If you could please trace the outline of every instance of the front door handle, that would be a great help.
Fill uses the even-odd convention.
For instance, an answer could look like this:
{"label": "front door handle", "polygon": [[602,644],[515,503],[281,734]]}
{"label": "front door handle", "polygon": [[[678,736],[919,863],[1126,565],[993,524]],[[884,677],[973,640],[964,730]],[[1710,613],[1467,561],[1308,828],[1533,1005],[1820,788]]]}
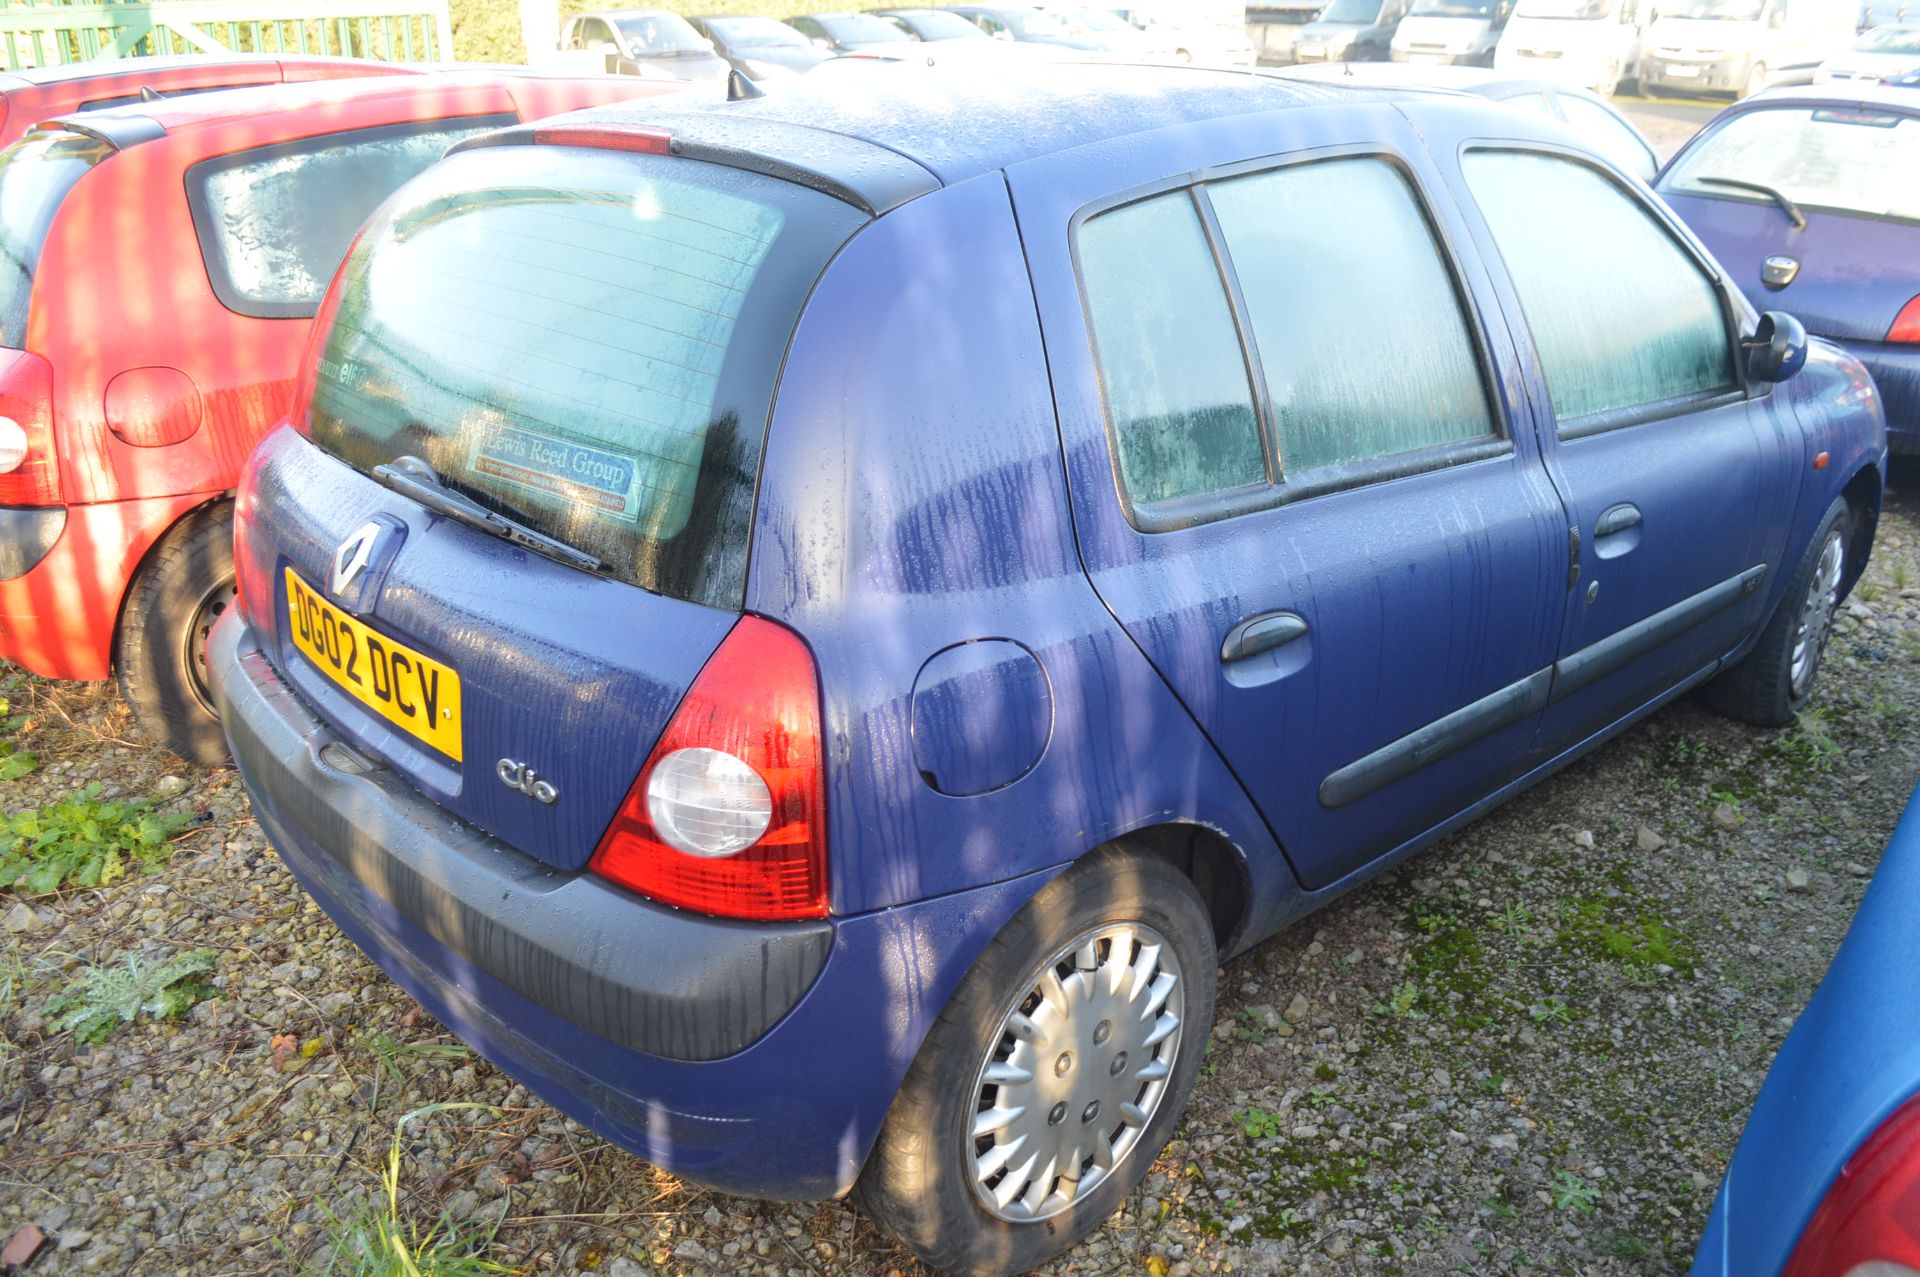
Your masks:
{"label": "front door handle", "polygon": [[1288,611],[1273,611],[1242,620],[1226,635],[1221,648],[1221,659],[1224,664],[1239,661],[1271,650],[1304,636],[1309,629],[1305,620],[1295,613]]}
{"label": "front door handle", "polygon": [[1639,525],[1642,521],[1642,515],[1638,508],[1629,503],[1622,503],[1606,509],[1600,516],[1595,526],[1595,540],[1624,532]]}

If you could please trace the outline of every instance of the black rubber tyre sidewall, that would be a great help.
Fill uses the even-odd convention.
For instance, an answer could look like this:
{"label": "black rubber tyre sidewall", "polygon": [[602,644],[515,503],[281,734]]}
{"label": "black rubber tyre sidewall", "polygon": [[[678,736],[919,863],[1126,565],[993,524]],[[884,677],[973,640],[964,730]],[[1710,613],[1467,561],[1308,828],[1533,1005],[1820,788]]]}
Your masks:
{"label": "black rubber tyre sidewall", "polygon": [[202,704],[194,688],[185,633],[210,590],[234,579],[231,503],[221,502],[193,511],[168,530],[147,556],[129,589],[116,636],[115,667],[119,687],[143,733],[186,760],[209,766],[227,762],[228,746],[216,717]]}
{"label": "black rubber tyre sidewall", "polygon": [[[893,1105],[855,1191],[856,1201],[876,1224],[941,1271],[987,1277],[1026,1271],[1060,1254],[1097,1228],[1135,1189],[1178,1126],[1199,1069],[1211,1027],[1218,956],[1206,908],[1186,876],[1163,860],[1117,848],[1091,855],[1042,889],[989,945],[928,1035]],[[975,1199],[963,1157],[977,1069],[1018,985],[1035,968],[1081,932],[1103,921],[1142,921],[1159,932],[1178,957],[1181,966],[1182,1032],[1179,1054],[1167,1092],[1143,1135],[1109,1177],[1069,1210],[1038,1223],[1010,1224],[986,1213]]]}
{"label": "black rubber tyre sidewall", "polygon": [[1836,498],[1827,510],[1752,652],[1707,685],[1703,697],[1716,712],[1761,727],[1780,727],[1792,722],[1816,691],[1824,653],[1818,654],[1804,696],[1793,696],[1791,670],[1793,646],[1799,615],[1823,548],[1835,527],[1839,528],[1843,546],[1851,552],[1852,513],[1843,498]]}

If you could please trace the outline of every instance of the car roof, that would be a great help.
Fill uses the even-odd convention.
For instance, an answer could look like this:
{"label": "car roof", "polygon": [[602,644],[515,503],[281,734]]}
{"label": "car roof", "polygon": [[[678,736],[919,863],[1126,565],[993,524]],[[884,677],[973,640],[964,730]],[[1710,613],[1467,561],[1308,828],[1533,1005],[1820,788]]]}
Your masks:
{"label": "car roof", "polygon": [[1826,84],[1769,89],[1731,107],[1730,111],[1791,104],[1814,106],[1865,106],[1897,110],[1909,114],[1920,114],[1920,96],[1908,88],[1868,81],[1830,82]]}
{"label": "car roof", "polygon": [[1260,74],[1189,67],[1047,59],[997,68],[994,76],[948,66],[915,67],[911,75],[877,76],[851,93],[843,80],[817,84],[805,78],[775,94],[739,102],[692,100],[653,106],[619,103],[575,113],[564,118],[583,126],[663,130],[693,142],[742,150],[771,145],[804,165],[808,149],[845,163],[862,154],[868,167],[899,163],[902,158],[947,185],[1039,156],[1181,124],[1333,102],[1412,99],[1419,91],[1312,83]]}
{"label": "car roof", "polygon": [[[210,56],[197,54],[107,59],[25,68],[0,72],[0,84],[18,82],[35,85],[48,85],[90,79],[116,77],[148,71],[162,71],[180,68],[258,66],[273,66],[289,60],[318,61],[323,59],[298,59],[275,54]],[[347,59],[330,59],[345,63]]]}
{"label": "car roof", "polygon": [[1538,79],[1518,76],[1489,68],[1444,65],[1422,66],[1394,63],[1340,63],[1320,66],[1292,66],[1275,69],[1274,73],[1289,78],[1326,82],[1343,82],[1415,89],[1441,89],[1470,93],[1493,99],[1561,87]]}

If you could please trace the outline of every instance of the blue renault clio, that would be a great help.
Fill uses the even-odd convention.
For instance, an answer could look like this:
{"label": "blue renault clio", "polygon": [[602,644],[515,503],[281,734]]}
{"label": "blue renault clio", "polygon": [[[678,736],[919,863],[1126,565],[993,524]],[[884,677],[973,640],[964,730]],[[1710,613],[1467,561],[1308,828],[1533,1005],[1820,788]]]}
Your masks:
{"label": "blue renault clio", "polygon": [[1462,824],[1690,688],[1751,723],[1786,723],[1811,694],[1832,613],[1866,560],[1882,495],[1885,424],[1873,384],[1854,359],[1751,305],[1663,205],[1556,125],[1454,93],[1310,84],[1192,69],[1068,65],[989,82],[922,68],[742,102],[590,112],[476,138],[394,197],[361,235],[319,316],[297,412],[255,455],[236,501],[239,593],[210,649],[224,723],[261,824],[305,887],[388,973],[481,1052],[583,1124],[690,1181],[773,1199],[854,1195],[877,1223],[937,1267],[978,1274],[1025,1270],[1084,1237],[1135,1187],[1179,1121],[1208,1038],[1218,964]]}

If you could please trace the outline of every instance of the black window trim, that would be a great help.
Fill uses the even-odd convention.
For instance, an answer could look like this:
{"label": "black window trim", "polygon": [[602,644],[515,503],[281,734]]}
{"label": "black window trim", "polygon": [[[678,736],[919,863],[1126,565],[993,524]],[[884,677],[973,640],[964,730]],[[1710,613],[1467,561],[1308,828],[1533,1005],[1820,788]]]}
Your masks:
{"label": "black window trim", "polygon": [[[1559,441],[1573,441],[1616,430],[1670,419],[1766,396],[1772,386],[1750,383],[1741,353],[1745,337],[1744,314],[1723,271],[1679,232],[1670,214],[1637,194],[1630,180],[1604,157],[1548,142],[1525,139],[1469,139],[1458,151],[1464,198],[1486,230],[1493,257],[1511,287],[1515,278],[1465,173],[1465,160],[1472,152],[1533,153],[1566,160],[1593,171],[1635,205],[1705,276],[1719,301],[1724,335],[1728,341],[1734,380],[1728,387],[1661,399],[1562,420],[1553,406],[1551,392],[1532,332],[1532,324],[1521,303],[1519,321],[1524,326],[1533,366],[1531,370],[1546,398],[1546,414]],[[1516,304],[1520,303],[1517,287],[1513,288]]]}
{"label": "black window trim", "polygon": [[[1307,148],[1199,168],[1105,196],[1079,207],[1068,222],[1069,248],[1118,501],[1127,523],[1140,533],[1172,532],[1367,486],[1514,454],[1514,431],[1480,301],[1466,284],[1461,253],[1434,212],[1433,202],[1415,169],[1400,150],[1376,141]],[[1347,463],[1317,467],[1289,479],[1247,306],[1205,187],[1212,183],[1309,164],[1371,158],[1386,163],[1404,182],[1436,248],[1474,347],[1475,360],[1490,425],[1489,434]],[[1189,194],[1214,261],[1241,346],[1268,475],[1267,481],[1147,503],[1136,502],[1126,488],[1119,463],[1119,440],[1110,405],[1080,253],[1080,232],[1084,223],[1107,212],[1184,190]]]}
{"label": "black window trim", "polygon": [[335,131],[230,152],[198,161],[187,168],[184,177],[186,195],[204,270],[215,297],[227,310],[244,317],[260,319],[313,319],[322,299],[310,303],[262,301],[245,296],[233,284],[208,191],[209,180],[219,173],[286,156],[307,155],[342,146],[440,132],[451,128],[492,129],[511,127],[521,122],[516,112],[509,111],[445,116],[429,119]]}

